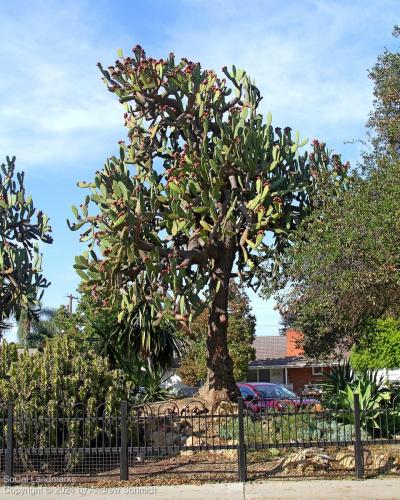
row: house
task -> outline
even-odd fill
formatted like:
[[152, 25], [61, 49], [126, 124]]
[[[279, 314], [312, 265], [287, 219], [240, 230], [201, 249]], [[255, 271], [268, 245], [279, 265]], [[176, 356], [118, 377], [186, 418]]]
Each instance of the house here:
[[[284, 385], [295, 392], [300, 394], [311, 386], [318, 385], [323, 381], [333, 362], [312, 362], [308, 359], [304, 357], [302, 349], [298, 347], [297, 342], [301, 339], [301, 334], [295, 330], [288, 328], [286, 335], [272, 336], [257, 336], [254, 341], [253, 345], [256, 352], [256, 359], [250, 362], [247, 376], [245, 381], [250, 382], [270, 382]], [[179, 359], [175, 359], [173, 365], [164, 373], [162, 386], [177, 389], [186, 388], [176, 371], [179, 365]]]
[[304, 356], [302, 349], [298, 346], [298, 342], [301, 338], [301, 333], [293, 329], [288, 329], [285, 335], [275, 336], [257, 336], [253, 342], [256, 352], [256, 359], [250, 362], [246, 380], [248, 382], [268, 382], [282, 384], [297, 393], [300, 394], [309, 387], [320, 384], [324, 379], [334, 362], [328, 361], [322, 362], [312, 361]]

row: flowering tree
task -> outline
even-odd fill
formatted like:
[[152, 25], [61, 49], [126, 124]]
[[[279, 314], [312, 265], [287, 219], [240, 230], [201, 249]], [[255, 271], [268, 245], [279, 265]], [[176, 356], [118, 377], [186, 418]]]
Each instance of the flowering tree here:
[[[293, 139], [290, 127], [272, 129], [270, 113], [265, 119], [258, 111], [261, 95], [246, 73], [233, 67], [231, 71], [222, 68], [226, 78], [220, 79], [216, 73], [186, 59], [176, 62], [173, 53], [165, 60], [148, 58], [141, 47], [135, 46], [132, 58], [120, 55], [114, 66], [105, 69], [99, 64], [105, 83], [126, 107], [125, 120], [130, 141], [120, 143], [119, 157], [111, 157], [92, 182], [81, 182], [79, 186], [91, 189], [79, 211], [73, 208], [77, 221], [69, 226], [74, 230], [85, 227], [80, 240], [89, 242], [89, 251], [77, 258], [75, 267], [85, 283], [106, 307], [118, 301], [120, 309], [119, 321], [128, 321], [137, 304], [144, 304], [154, 325], [173, 321], [189, 329], [191, 320], [208, 306], [207, 380], [202, 393], [211, 401], [235, 398], [237, 393], [227, 343], [229, 281], [236, 278], [250, 286], [258, 287], [257, 268], [267, 261], [272, 274], [291, 235], [310, 206], [312, 193], [318, 183], [318, 172], [333, 171], [326, 151], [320, 147], [311, 159], [299, 150], [307, 141], [300, 142], [299, 133]], [[96, 208], [90, 215], [88, 207], [91, 202]]]

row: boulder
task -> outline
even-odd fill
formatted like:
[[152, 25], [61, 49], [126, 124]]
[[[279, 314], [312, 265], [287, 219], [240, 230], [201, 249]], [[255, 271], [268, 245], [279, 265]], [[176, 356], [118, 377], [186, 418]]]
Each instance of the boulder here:
[[355, 467], [355, 463], [354, 450], [352, 449], [346, 449], [348, 448], [341, 450], [335, 455], [335, 460], [339, 468], [347, 470], [353, 470]]
[[[354, 447], [348, 447], [338, 452], [335, 457], [335, 460], [339, 468], [350, 470], [355, 469], [355, 462]], [[363, 452], [363, 461], [364, 467], [368, 467], [374, 464], [374, 459], [369, 448], [364, 447]]]
[[204, 446], [207, 444], [206, 443], [205, 439], [199, 436], [192, 435], [187, 437], [184, 443], [184, 446], [191, 447], [195, 447]]
[[318, 449], [308, 448], [310, 449], [304, 449], [298, 452], [290, 454], [289, 456], [279, 458], [268, 463], [266, 472], [270, 475], [276, 474], [291, 475], [295, 471], [303, 473], [308, 469], [314, 470], [326, 470], [330, 467], [332, 459], [329, 455], [327, 455]]
[[[186, 439], [183, 443], [182, 442], [183, 446], [192, 447], [206, 446], [206, 441], [202, 438], [198, 436], [191, 435], [191, 436], [186, 437]], [[181, 456], [190, 456], [194, 455], [196, 452], [201, 450], [192, 450], [188, 449], [190, 450], [183, 450], [180, 452]]]
[[165, 447], [176, 446], [180, 444], [180, 434], [169, 427], [160, 426], [160, 428], [151, 432], [151, 437], [150, 437], [153, 448], [161, 448]]

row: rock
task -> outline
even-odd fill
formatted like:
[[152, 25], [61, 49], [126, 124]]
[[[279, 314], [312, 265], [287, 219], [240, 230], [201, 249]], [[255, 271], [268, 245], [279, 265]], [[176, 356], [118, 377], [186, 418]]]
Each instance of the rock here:
[[163, 431], [157, 432], [158, 431], [152, 433], [151, 440], [154, 448], [161, 448], [165, 446], [173, 446], [178, 435], [173, 432], [161, 432]]
[[183, 435], [189, 435], [191, 434], [192, 426], [188, 420], [184, 419], [180, 419], [178, 420], [174, 420], [171, 425], [171, 429], [178, 434]]
[[284, 459], [282, 466], [284, 470], [298, 468], [303, 471], [310, 466], [314, 469], [327, 469], [329, 466], [331, 461], [331, 457], [323, 453], [319, 450], [311, 448], [305, 449], [298, 453], [291, 455]]
[[396, 456], [393, 461], [392, 468], [393, 471], [397, 471], [400, 470], [400, 456]]
[[368, 467], [368, 466], [372, 465], [373, 462], [371, 453], [368, 447], [363, 449], [363, 454], [364, 466]]
[[[355, 463], [354, 448], [350, 447], [339, 451], [335, 456], [335, 460], [339, 467], [347, 470], [351, 470], [355, 468]], [[363, 463], [365, 467], [373, 465], [373, 458], [369, 449], [364, 447], [363, 452]]]
[[380, 472], [383, 472], [388, 470], [392, 468], [392, 465], [394, 461], [392, 457], [392, 460], [387, 453], [380, 453], [382, 454], [375, 455], [373, 458], [373, 466], [374, 470], [376, 470]]
[[[195, 447], [206, 446], [206, 442], [203, 438], [196, 436], [190, 435], [192, 436], [187, 437], [185, 441], [183, 442], [183, 446], [191, 447]], [[188, 449], [190, 450], [183, 450], [179, 453], [183, 456], [192, 456], [197, 451], [201, 451], [199, 450], [192, 450]]]
[[331, 463], [332, 459], [331, 457], [316, 449], [311, 448], [302, 450], [300, 452], [294, 453], [286, 457], [283, 457], [270, 462], [267, 467], [267, 471], [269, 475], [280, 473], [287, 475], [292, 474], [294, 469], [295, 469], [303, 473], [306, 469], [310, 468], [313, 470], [328, 469]]
[[225, 401], [221, 401], [216, 405], [214, 409], [214, 413], [222, 415], [234, 415], [238, 414], [238, 404]]
[[187, 437], [186, 442], [185, 440], [184, 446], [193, 447], [205, 446], [206, 445], [206, 441], [202, 438], [201, 437], [192, 435], [192, 436]]
[[336, 454], [335, 458], [335, 462], [336, 460], [338, 466], [343, 469], [350, 470], [355, 468], [355, 463], [354, 450], [344, 449], [345, 450], [341, 450]]
[[213, 455], [217, 455], [219, 456], [228, 458], [232, 459], [233, 458], [237, 458], [237, 450], [235, 449], [217, 449], [213, 450], [209, 450], [209, 453]]
[[160, 425], [160, 429], [152, 432], [151, 437], [152, 446], [156, 448], [161, 448], [169, 446], [172, 446], [180, 444], [180, 438], [178, 433], [168, 429], [161, 426]]

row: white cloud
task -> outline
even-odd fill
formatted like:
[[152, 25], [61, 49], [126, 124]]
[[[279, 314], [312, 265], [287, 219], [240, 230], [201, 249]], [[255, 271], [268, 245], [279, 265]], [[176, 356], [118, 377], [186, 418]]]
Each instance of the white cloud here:
[[[325, 138], [336, 146], [348, 139], [358, 138], [371, 106], [371, 85], [365, 72], [390, 37], [391, 21], [386, 13], [400, 11], [398, 3], [393, 1], [361, 2], [288, 1], [284, 3], [273, 1], [226, 0], [208, 1], [180, 0], [175, 5], [175, 20], [164, 24], [154, 6], [154, 32], [160, 34], [152, 41], [148, 51], [156, 50], [162, 55], [174, 49], [178, 55], [186, 55], [218, 70], [227, 63], [243, 67], [254, 77], [264, 96], [262, 110], [273, 112], [274, 123], [299, 129], [304, 136]], [[17, 156], [24, 165], [67, 165], [85, 161], [89, 155], [106, 156], [105, 141], [110, 145], [122, 134], [121, 107], [105, 89], [95, 64], [98, 60], [112, 61], [120, 41], [134, 43], [135, 33], [116, 33], [117, 17], [109, 22], [100, 9], [96, 16], [92, 3], [67, 1], [63, 3], [48, 1], [33, 3], [15, 15], [10, 10], [2, 27], [0, 101], [0, 150]]]
[[100, 49], [96, 43], [96, 37], [86, 22], [86, 12], [82, 9], [72, 8], [73, 3], [66, 9], [51, 3], [36, 3], [36, 9], [26, 9], [25, 14], [13, 19], [9, 16], [2, 29], [2, 45], [0, 50], [1, 70], [0, 91], [2, 98], [0, 105], [0, 149], [3, 154], [15, 154], [24, 168], [34, 165], [48, 165], [52, 167], [69, 164], [78, 160], [83, 161], [103, 147], [105, 135], [114, 138], [116, 132], [121, 130], [122, 106], [106, 91], [95, 63], [104, 55], [108, 60], [115, 48]]
[[[197, 3], [196, 15], [185, 15], [184, 8], [178, 9], [179, 15], [175, 24], [165, 29], [168, 42], [179, 55], [186, 55], [218, 70], [224, 65], [235, 64], [246, 69], [255, 80], [264, 96], [262, 106], [264, 111], [272, 110], [275, 124], [292, 126], [311, 138], [317, 136], [337, 144], [349, 139], [357, 139], [362, 132], [372, 101], [372, 88], [367, 76], [367, 68], [373, 64], [377, 55], [390, 37], [392, 19], [387, 15], [390, 10], [400, 12], [399, 2], [323, 2], [315, 1], [297, 2], [293, 1], [281, 2], [218, 1]], [[196, 2], [184, 1], [180, 5], [195, 8]]]

